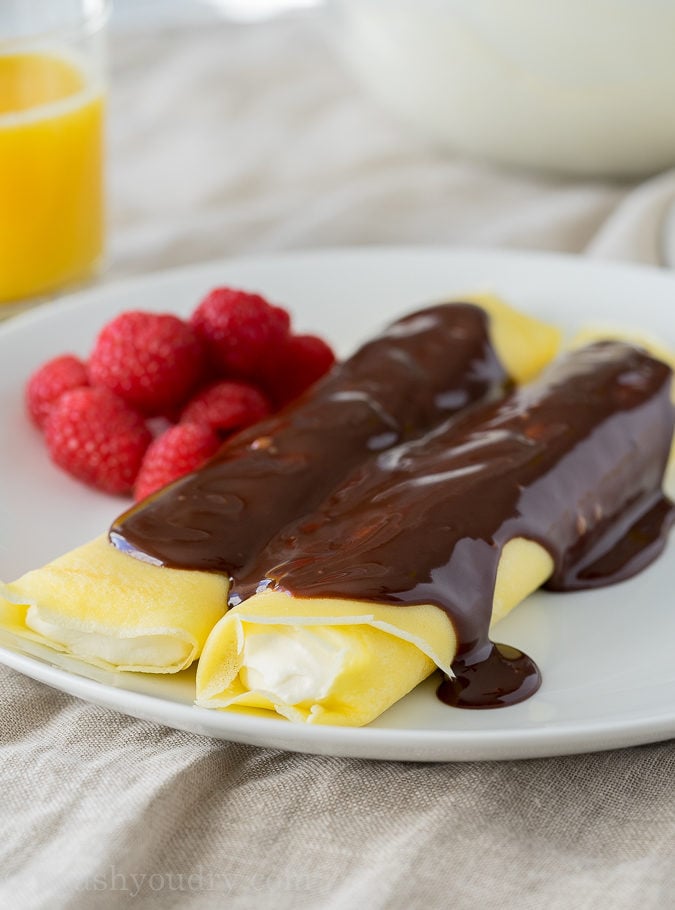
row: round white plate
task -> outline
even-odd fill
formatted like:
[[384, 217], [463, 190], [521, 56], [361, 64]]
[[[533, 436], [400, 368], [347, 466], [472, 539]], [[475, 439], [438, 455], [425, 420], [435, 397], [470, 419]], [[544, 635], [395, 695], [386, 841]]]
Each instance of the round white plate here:
[[[559, 256], [419, 248], [372, 248], [240, 259], [162, 274], [82, 293], [12, 320], [0, 329], [0, 575], [8, 581], [102, 532], [126, 503], [85, 488], [50, 465], [40, 438], [23, 414], [22, 389], [29, 374], [49, 357], [69, 350], [86, 355], [98, 330], [113, 314], [131, 307], [189, 313], [206, 291], [222, 283], [258, 290], [291, 308], [297, 328], [324, 333], [344, 355], [393, 317], [427, 303], [472, 289], [493, 289], [524, 310], [556, 322], [572, 332], [589, 320], [640, 329], [675, 347], [675, 278], [669, 273], [632, 266], [607, 265]], [[675, 735], [675, 613], [672, 590], [675, 567], [675, 540], [661, 559], [634, 580], [603, 590], [566, 595], [541, 593], [533, 596], [501, 624], [499, 640], [522, 647], [540, 664], [544, 685], [534, 698], [517, 706], [491, 711], [463, 711], [443, 706], [434, 696], [435, 679], [429, 680], [370, 725], [359, 729], [296, 726], [281, 720], [202, 710], [192, 706], [193, 677], [189, 671], [176, 677], [123, 676], [90, 671], [74, 661], [69, 671], [52, 666], [47, 649], [31, 654], [8, 647], [0, 649], [0, 661], [48, 685], [118, 711], [193, 732], [246, 743], [317, 753], [381, 759], [430, 760], [503, 759], [573, 753], [658, 741]]]

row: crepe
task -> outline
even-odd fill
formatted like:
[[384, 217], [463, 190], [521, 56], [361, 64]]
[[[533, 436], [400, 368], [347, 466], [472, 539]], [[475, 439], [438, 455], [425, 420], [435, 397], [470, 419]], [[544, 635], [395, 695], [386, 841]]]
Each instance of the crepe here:
[[[621, 341], [640, 347], [654, 357], [669, 365], [674, 372], [672, 391], [672, 397], [675, 402], [675, 352], [653, 335], [615, 324], [587, 323], [570, 340], [569, 347], [573, 349], [596, 342], [609, 339]], [[672, 444], [668, 467], [669, 477], [665, 484], [669, 487], [675, 486], [675, 438]]]
[[104, 669], [153, 673], [173, 673], [186, 668], [198, 657], [208, 634], [226, 610], [228, 580], [219, 575], [156, 567], [130, 557], [112, 547], [104, 535], [7, 585], [0, 586], [0, 624], [14, 633], [72, 655]]
[[[298, 723], [365, 726], [439, 668], [450, 677], [458, 640], [447, 614], [430, 604], [405, 608], [340, 599], [298, 598], [284, 592], [270, 591], [255, 596], [229, 611], [210, 633], [197, 669], [197, 705], [208, 708], [266, 709]], [[504, 547], [494, 596], [493, 617], [496, 622], [547, 580], [554, 566], [549, 553], [529, 540], [513, 540]]]
[[375, 464], [352, 474], [315, 513], [286, 529], [264, 550], [249, 577], [234, 586], [241, 602], [219, 622], [207, 640], [197, 673], [197, 704], [221, 710], [266, 710], [300, 723], [358, 725], [370, 722], [437, 668], [444, 672], [443, 699], [469, 707], [492, 707], [520, 700], [538, 687], [537, 668], [524, 654], [509, 655], [489, 640], [490, 628], [544, 581], [553, 589], [570, 590], [617, 582], [644, 568], [663, 548], [674, 509], [661, 490], [675, 419], [670, 393], [672, 374], [665, 364], [626, 344], [599, 344], [576, 351], [551, 368], [541, 380], [498, 403], [478, 408], [419, 439], [380, 455]]
[[462, 301], [473, 304], [485, 311], [489, 318], [488, 328], [490, 340], [498, 359], [514, 382], [519, 385], [524, 384], [534, 379], [556, 357], [561, 345], [562, 333], [559, 328], [545, 321], [532, 317], [513, 307], [500, 297], [492, 293], [487, 292], [470, 292], [461, 296]]

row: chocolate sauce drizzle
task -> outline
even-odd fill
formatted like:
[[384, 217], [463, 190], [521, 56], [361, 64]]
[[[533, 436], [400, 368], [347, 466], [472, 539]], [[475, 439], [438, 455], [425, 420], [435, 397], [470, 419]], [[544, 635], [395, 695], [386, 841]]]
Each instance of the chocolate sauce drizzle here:
[[539, 542], [552, 554], [555, 568], [547, 587], [559, 591], [606, 585], [630, 577], [654, 559], [663, 547], [675, 510], [660, 491], [675, 421], [670, 395], [671, 370], [642, 352], [621, 343], [600, 343], [575, 352], [552, 367], [541, 381], [513, 392], [501, 401], [480, 405], [415, 440], [384, 452], [354, 471], [316, 510], [283, 529], [263, 550], [245, 576], [238, 577], [233, 592], [235, 602], [267, 587], [303, 597], [335, 597], [400, 605], [433, 603], [448, 613], [459, 640], [453, 679], [440, 684], [439, 697], [461, 707], [495, 707], [520, 701], [537, 690], [541, 677], [528, 656], [488, 639], [496, 575], [502, 549], [510, 539], [521, 537]]
[[501, 394], [512, 385], [490, 344], [486, 312], [473, 304], [453, 303], [430, 307], [397, 320], [384, 334], [365, 345], [292, 406], [230, 440], [209, 464], [123, 514], [111, 527], [110, 539], [116, 547], [154, 564], [217, 572], [238, 578], [277, 531], [304, 514], [311, 512], [350, 471], [377, 452], [416, 435], [477, 400]]

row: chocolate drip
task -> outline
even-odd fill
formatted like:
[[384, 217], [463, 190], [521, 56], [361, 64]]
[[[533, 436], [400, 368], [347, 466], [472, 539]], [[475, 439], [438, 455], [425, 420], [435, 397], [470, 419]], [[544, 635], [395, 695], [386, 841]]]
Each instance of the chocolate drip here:
[[378, 452], [422, 432], [472, 402], [491, 394], [502, 394], [510, 383], [490, 344], [487, 314], [475, 305], [458, 303], [434, 306], [401, 319], [332, 372], [299, 401], [268, 420], [232, 438], [208, 465], [127, 511], [111, 526], [111, 543], [139, 558], [173, 567], [216, 571], [237, 577], [280, 528], [317, 507], [326, 495], [356, 466]]
[[504, 544], [518, 536], [537, 541], [551, 553], [556, 568], [548, 585], [558, 591], [609, 584], [628, 577], [652, 560], [662, 548], [675, 511], [660, 491], [674, 425], [669, 368], [636, 349], [620, 343], [600, 343], [575, 352], [549, 370], [544, 379], [497, 402], [477, 406], [418, 439], [385, 452], [353, 472], [316, 510], [286, 528], [265, 547], [246, 575], [239, 578], [234, 589], [235, 602], [265, 588], [284, 590], [301, 597], [334, 597], [401, 605], [432, 603], [447, 612], [458, 637], [456, 681], [443, 683], [438, 695], [454, 704], [470, 707], [495, 707], [521, 700], [539, 687], [538, 671], [530, 659], [489, 641], [488, 635], [498, 564]]
[[437, 695], [444, 702], [454, 707], [478, 709], [510, 706], [524, 700], [534, 694], [541, 686], [541, 675], [534, 661], [516, 648], [487, 640], [483, 648], [476, 648], [458, 655], [453, 664], [454, 678], [445, 677], [437, 689]]

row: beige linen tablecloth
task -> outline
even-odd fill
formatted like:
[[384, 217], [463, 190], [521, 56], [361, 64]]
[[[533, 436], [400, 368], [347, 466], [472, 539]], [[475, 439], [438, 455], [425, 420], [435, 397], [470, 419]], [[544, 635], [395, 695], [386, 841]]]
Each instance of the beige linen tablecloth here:
[[[303, 756], [200, 738], [92, 707], [1, 667], [0, 908], [124, 908], [386, 908], [655, 910], [675, 906], [675, 752], [671, 743], [565, 758], [511, 762], [426, 765]], [[111, 151], [112, 249], [107, 279], [239, 253], [327, 245], [412, 242], [532, 247], [659, 262], [658, 224], [675, 188], [675, 178], [666, 174], [638, 186], [515, 175], [438, 153], [364, 98], [330, 53], [311, 17], [246, 27], [221, 24], [115, 33], [112, 46]]]

